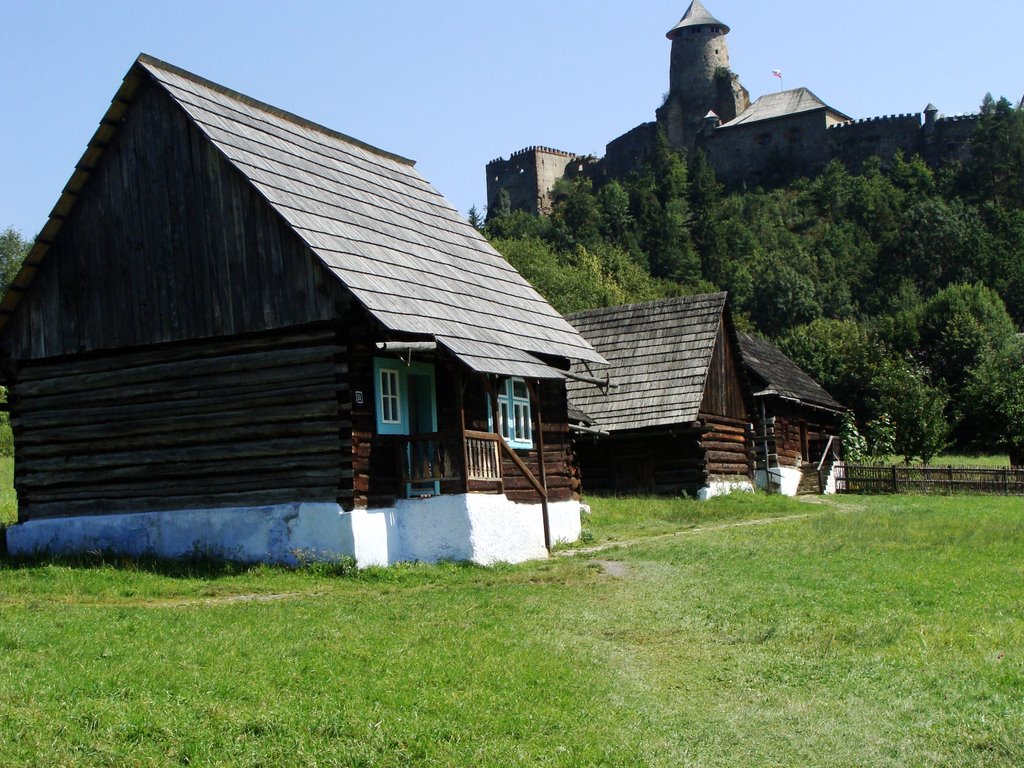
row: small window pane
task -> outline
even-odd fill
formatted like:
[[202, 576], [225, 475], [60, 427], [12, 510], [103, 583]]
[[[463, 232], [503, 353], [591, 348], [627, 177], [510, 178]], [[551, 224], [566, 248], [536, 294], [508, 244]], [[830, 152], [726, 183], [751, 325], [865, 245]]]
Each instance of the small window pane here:
[[400, 423], [400, 404], [398, 371], [381, 368], [380, 375], [380, 393], [381, 421], [385, 423], [394, 424]]

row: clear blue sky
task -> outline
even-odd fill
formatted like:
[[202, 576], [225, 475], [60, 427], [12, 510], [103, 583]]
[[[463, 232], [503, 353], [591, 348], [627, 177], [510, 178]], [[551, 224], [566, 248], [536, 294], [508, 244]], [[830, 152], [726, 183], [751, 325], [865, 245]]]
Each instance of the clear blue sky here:
[[[417, 161], [418, 169], [461, 211], [485, 206], [485, 163], [533, 143], [601, 156], [605, 143], [652, 116], [668, 86], [669, 43], [663, 35], [684, 14], [689, 0], [648, 0], [636, 3], [609, 0], [417, 1], [267, 2], [263, 0], [88, 0], [0, 0], [0, 228], [12, 225], [28, 238], [40, 229], [136, 54], [145, 52], [244, 93]], [[863, 0], [859, 2], [706, 0], [707, 9], [733, 28], [728, 38], [733, 67], [754, 98], [779, 87], [770, 70], [783, 70], [785, 87], [806, 86], [836, 108], [854, 117], [921, 111], [930, 100], [945, 114], [974, 112], [987, 91], [1019, 101], [1024, 94], [1023, 3], [1018, 0], [978, 0], [970, 4], [948, 0]]]

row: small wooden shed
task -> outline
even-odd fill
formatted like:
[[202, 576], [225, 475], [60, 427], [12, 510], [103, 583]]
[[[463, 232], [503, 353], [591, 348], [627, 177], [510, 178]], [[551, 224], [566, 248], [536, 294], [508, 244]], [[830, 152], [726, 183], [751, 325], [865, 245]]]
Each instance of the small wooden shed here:
[[800, 493], [819, 493], [829, 490], [833, 463], [840, 455], [839, 437], [844, 407], [770, 341], [751, 334], [739, 333], [739, 341], [743, 362], [754, 389], [755, 413], [754, 417], [755, 431], [756, 482], [759, 487], [789, 495]]
[[167, 556], [202, 554], [252, 561], [355, 555], [361, 564], [421, 559], [519, 560], [545, 554], [545, 544], [579, 535], [579, 504], [568, 425], [565, 379], [572, 359], [602, 363], [602, 358], [416, 171], [411, 162], [143, 55], [132, 66], [9, 292], [0, 305], [0, 357], [14, 426], [19, 523], [7, 532], [11, 552], [94, 549]]
[[570, 406], [588, 415], [604, 435], [583, 433], [577, 439], [577, 458], [586, 491], [624, 493], [692, 494], [703, 498], [739, 489], [752, 490], [753, 470], [751, 416], [753, 404], [749, 384], [745, 376], [725, 292], [593, 310], [570, 315], [568, 319], [609, 362], [611, 386], [604, 391], [575, 382], [569, 382]]

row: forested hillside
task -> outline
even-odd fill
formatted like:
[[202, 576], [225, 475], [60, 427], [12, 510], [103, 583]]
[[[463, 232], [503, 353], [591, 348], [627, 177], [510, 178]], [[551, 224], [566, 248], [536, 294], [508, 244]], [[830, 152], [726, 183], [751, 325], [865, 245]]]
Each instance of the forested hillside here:
[[639, 174], [597, 186], [587, 179], [558, 182], [552, 216], [540, 218], [506, 210], [491, 211], [484, 231], [496, 247], [562, 312], [711, 290], [727, 290], [739, 324], [771, 338], [854, 412], [869, 454], [897, 453], [929, 459], [949, 443], [963, 449], [1008, 451], [1020, 462], [1024, 441], [1024, 351], [1019, 331], [1024, 320], [1024, 113], [1005, 99], [986, 97], [968, 161], [933, 171], [919, 157], [876, 158], [855, 174], [834, 162], [819, 176], [778, 189], [725, 193], [703, 156], [682, 157], [661, 146]]

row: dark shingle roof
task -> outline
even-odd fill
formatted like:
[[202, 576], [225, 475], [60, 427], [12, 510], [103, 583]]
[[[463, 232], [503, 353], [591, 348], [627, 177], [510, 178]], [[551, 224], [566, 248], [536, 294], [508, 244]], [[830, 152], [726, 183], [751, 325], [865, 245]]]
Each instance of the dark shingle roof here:
[[768, 340], [741, 332], [738, 336], [743, 361], [754, 384], [755, 396], [774, 395], [833, 411], [846, 411], [844, 407], [832, 398], [827, 391]]
[[716, 26], [721, 27], [726, 34], [731, 30], [728, 26], [711, 15], [699, 0], [693, 0], [693, 1], [680, 21], [667, 34], [668, 39], [673, 39], [678, 36], [683, 29], [698, 26]]
[[393, 331], [423, 334], [438, 338], [498, 345], [523, 351], [600, 361], [567, 323], [406, 160], [368, 148], [365, 144], [260, 104], [146, 56], [139, 63], [159, 81], [220, 150], [244, 174], [317, 255], [383, 325]]
[[839, 120], [850, 120], [847, 116], [830, 107], [806, 87], [762, 95], [736, 118], [721, 126], [720, 130], [757, 122], [761, 122], [796, 114], [822, 109], [832, 112]]
[[697, 420], [709, 366], [726, 303], [726, 293], [719, 293], [677, 298], [571, 314], [567, 318], [609, 362], [611, 380], [619, 386], [605, 394], [592, 385], [569, 381], [570, 406], [586, 411], [602, 429], [613, 431], [691, 423]]
[[[181, 107], [200, 130], [362, 304], [386, 329], [436, 338], [469, 365], [493, 366], [503, 350], [512, 350], [516, 372], [527, 374], [551, 371], [531, 354], [604, 362], [554, 308], [413, 168], [414, 163], [230, 90], [143, 54], [126, 77], [126, 84], [152, 78]], [[16, 281], [20, 288], [32, 278], [28, 271]], [[125, 108], [116, 96], [112, 110]], [[46, 231], [56, 232], [52, 219]]]

